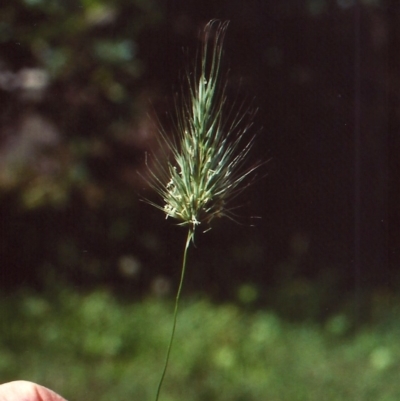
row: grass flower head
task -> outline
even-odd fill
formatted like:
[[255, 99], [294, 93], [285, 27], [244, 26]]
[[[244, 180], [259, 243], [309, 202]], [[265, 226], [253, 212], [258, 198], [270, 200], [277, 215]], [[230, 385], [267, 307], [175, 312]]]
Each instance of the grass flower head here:
[[250, 110], [241, 107], [234, 113], [231, 108], [226, 114], [226, 83], [220, 84], [220, 70], [224, 38], [228, 23], [212, 21], [206, 25], [204, 32], [204, 42], [201, 53], [201, 61], [199, 71], [196, 67], [193, 74], [187, 72], [188, 97], [177, 106], [178, 118], [176, 126], [178, 138], [174, 140], [167, 137], [165, 133], [162, 134], [163, 142], [168, 146], [171, 156], [167, 168], [160, 168], [162, 175], [152, 171], [154, 186], [165, 202], [163, 206], [154, 205], [164, 211], [166, 216], [179, 220], [181, 225], [189, 226], [193, 232], [200, 223], [208, 223], [216, 216], [227, 215], [227, 204], [236, 194], [244, 189], [244, 181], [256, 167], [245, 169], [246, 157], [252, 145], [254, 137], [247, 141], [247, 131], [251, 124], [245, 122]]
[[239, 106], [234, 112], [232, 108], [226, 113], [225, 109], [227, 101], [226, 92], [226, 83], [220, 84], [220, 70], [224, 39], [228, 22], [211, 21], [205, 28], [199, 68], [195, 68], [194, 73], [187, 72], [188, 95], [177, 107], [178, 114], [176, 128], [178, 132], [177, 139], [171, 139], [162, 131], [161, 149], [167, 149], [168, 163], [166, 167], [156, 159], [156, 170], [150, 171], [154, 187], [161, 196], [164, 202], [162, 206], [152, 203], [169, 217], [179, 220], [180, 225], [188, 226], [188, 233], [183, 254], [181, 276], [175, 302], [172, 330], [163, 370], [157, 389], [155, 401], [158, 401], [162, 385], [167, 369], [176, 326], [179, 301], [185, 273], [188, 250], [197, 226], [202, 223], [208, 223], [216, 216], [229, 216], [228, 203], [247, 186], [244, 182], [259, 165], [246, 168], [247, 155], [251, 148], [254, 137], [247, 140], [247, 132], [252, 123], [245, 123], [249, 110]]

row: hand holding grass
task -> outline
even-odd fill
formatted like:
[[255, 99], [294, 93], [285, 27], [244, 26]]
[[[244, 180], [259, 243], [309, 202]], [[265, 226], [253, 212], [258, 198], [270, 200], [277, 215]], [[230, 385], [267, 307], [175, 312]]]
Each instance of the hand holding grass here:
[[225, 91], [226, 83], [220, 85], [220, 68], [223, 49], [223, 44], [228, 22], [210, 21], [204, 29], [204, 43], [202, 47], [200, 69], [187, 74], [188, 99], [181, 101], [177, 108], [177, 138], [170, 139], [165, 132], [161, 132], [161, 145], [169, 150], [171, 156], [166, 168], [156, 160], [156, 168], [150, 171], [153, 186], [163, 200], [163, 206], [149, 202], [164, 212], [166, 216], [177, 219], [181, 225], [189, 228], [184, 250], [180, 282], [176, 296], [172, 331], [163, 372], [157, 390], [156, 397], [157, 401], [166, 372], [175, 331], [179, 301], [185, 273], [188, 248], [194, 237], [196, 228], [204, 223], [207, 227], [214, 218], [224, 216], [230, 217], [229, 203], [249, 185], [248, 179], [259, 165], [255, 165], [245, 168], [247, 156], [252, 146], [254, 137], [247, 138], [247, 132], [252, 124], [245, 122], [249, 110], [241, 107], [235, 112], [229, 110], [225, 115], [227, 99]]

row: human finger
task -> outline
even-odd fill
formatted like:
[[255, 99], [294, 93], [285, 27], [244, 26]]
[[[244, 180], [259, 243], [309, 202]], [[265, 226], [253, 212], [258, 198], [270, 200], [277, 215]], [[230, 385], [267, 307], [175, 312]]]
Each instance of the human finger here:
[[65, 399], [51, 390], [32, 382], [24, 381], [20, 380], [7, 383], [0, 385], [0, 401], [66, 401]]

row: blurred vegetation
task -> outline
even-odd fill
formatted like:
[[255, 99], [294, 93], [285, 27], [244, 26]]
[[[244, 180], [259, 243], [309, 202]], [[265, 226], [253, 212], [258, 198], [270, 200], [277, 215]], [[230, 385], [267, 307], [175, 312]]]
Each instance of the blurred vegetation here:
[[2, 286], [8, 288], [28, 282], [34, 286], [42, 286], [49, 274], [55, 274], [83, 284], [116, 276], [115, 267], [129, 259], [135, 264], [138, 257], [133, 257], [135, 236], [138, 229], [138, 188], [146, 185], [137, 173], [144, 160], [144, 152], [151, 141], [154, 129], [145, 117], [151, 96], [144, 94], [143, 77], [146, 65], [139, 46], [140, 36], [162, 21], [162, 12], [156, 3], [151, 1], [60, 1], [2, 1], [0, 8], [2, 17], [0, 29], [0, 119], [0, 210], [3, 217], [0, 249], [2, 254]]
[[[289, 324], [269, 310], [248, 313], [240, 307], [227, 304], [216, 306], [205, 300], [199, 300], [183, 303], [170, 366], [162, 395], [164, 400], [247, 400], [272, 399], [278, 401], [292, 401], [296, 400], [325, 401], [359, 400], [368, 401], [397, 401], [400, 395], [398, 375], [400, 356], [400, 325], [393, 318], [399, 311], [391, 310], [373, 326], [365, 325], [354, 330], [354, 321], [346, 314], [335, 315], [322, 325]], [[84, 400], [149, 400], [153, 398], [163, 362], [171, 327], [172, 304], [152, 298], [133, 305], [116, 299], [109, 292], [100, 289], [82, 294], [64, 288], [47, 297], [39, 296], [28, 291], [0, 300], [0, 375], [3, 381], [21, 378], [41, 383], [64, 395], [67, 399]]]
[[[400, 284], [398, 207], [388, 170], [399, 171], [387, 139], [400, 125], [394, 106], [400, 92], [397, 63], [389, 54], [400, 43], [398, 7], [386, 1], [366, 0], [360, 2], [327, 0], [242, 2], [226, 0], [198, 2], [191, 1], [121, 0], [5, 0], [0, 3], [0, 272], [2, 292], [12, 293], [22, 286], [45, 292], [62, 282], [80, 289], [101, 286], [127, 299], [145, 299], [149, 294], [170, 296], [174, 293], [184, 233], [139, 199], [153, 196], [146, 182], [146, 152], [160, 154], [155, 136], [158, 122], [168, 120], [174, 91], [178, 91], [181, 74], [198, 47], [198, 30], [211, 18], [231, 19], [226, 44], [226, 65], [231, 71], [227, 91], [233, 102], [248, 96], [261, 108], [254, 126], [262, 127], [253, 158], [269, 159], [267, 177], [257, 183], [239, 211], [238, 224], [216, 221], [212, 231], [198, 238], [189, 259], [186, 295], [203, 295], [216, 302], [251, 303], [251, 310], [271, 307], [283, 318], [323, 322], [340, 313], [369, 322], [376, 304], [383, 315], [387, 304], [391, 306]], [[262, 216], [254, 229], [244, 216]], [[354, 122], [355, 109], [360, 111], [361, 121]], [[355, 139], [356, 128], [361, 132], [358, 145]]]
[[[163, 395], [163, 400], [330, 400], [396, 401], [400, 398], [399, 369], [399, 290], [400, 208], [395, 187], [400, 171], [394, 138], [400, 126], [398, 110], [400, 58], [390, 56], [400, 45], [400, 2], [379, 0], [197, 1], [117, 0], [1, 0], [0, 13], [0, 381], [22, 378], [45, 384], [72, 400], [152, 399], [160, 375], [171, 325], [172, 300], [178, 276], [185, 233], [139, 199], [153, 196], [146, 182], [146, 152], [160, 154], [155, 136], [159, 120], [170, 130], [168, 114], [184, 68], [198, 47], [198, 30], [213, 17], [231, 21], [226, 40], [226, 64], [231, 78], [226, 90], [232, 101], [248, 98], [261, 108], [254, 125], [262, 128], [253, 157], [268, 160], [266, 180], [259, 180], [239, 211], [238, 224], [217, 220], [211, 231], [198, 237], [189, 255], [184, 302]], [[261, 216], [255, 227], [243, 216]]]

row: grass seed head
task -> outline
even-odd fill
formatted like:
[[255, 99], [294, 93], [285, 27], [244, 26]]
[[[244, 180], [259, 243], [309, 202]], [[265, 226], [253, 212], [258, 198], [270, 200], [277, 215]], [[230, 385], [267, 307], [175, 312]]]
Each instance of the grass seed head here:
[[166, 216], [179, 220], [181, 225], [189, 226], [193, 232], [200, 223], [209, 223], [214, 217], [228, 215], [227, 203], [246, 187], [247, 179], [258, 166], [246, 168], [247, 156], [255, 136], [248, 138], [247, 132], [251, 125], [247, 120], [250, 110], [240, 106], [234, 113], [231, 109], [225, 114], [226, 98], [226, 82], [221, 84], [220, 68], [223, 51], [223, 44], [228, 22], [210, 21], [205, 27], [200, 59], [200, 68], [196, 68], [193, 74], [188, 72], [186, 76], [188, 87], [188, 97], [183, 96], [177, 107], [177, 138], [171, 139], [162, 131], [162, 146], [169, 148], [170, 157], [166, 167], [159, 162], [156, 170], [151, 171], [153, 185], [163, 199], [164, 206], [153, 205], [164, 211]]

